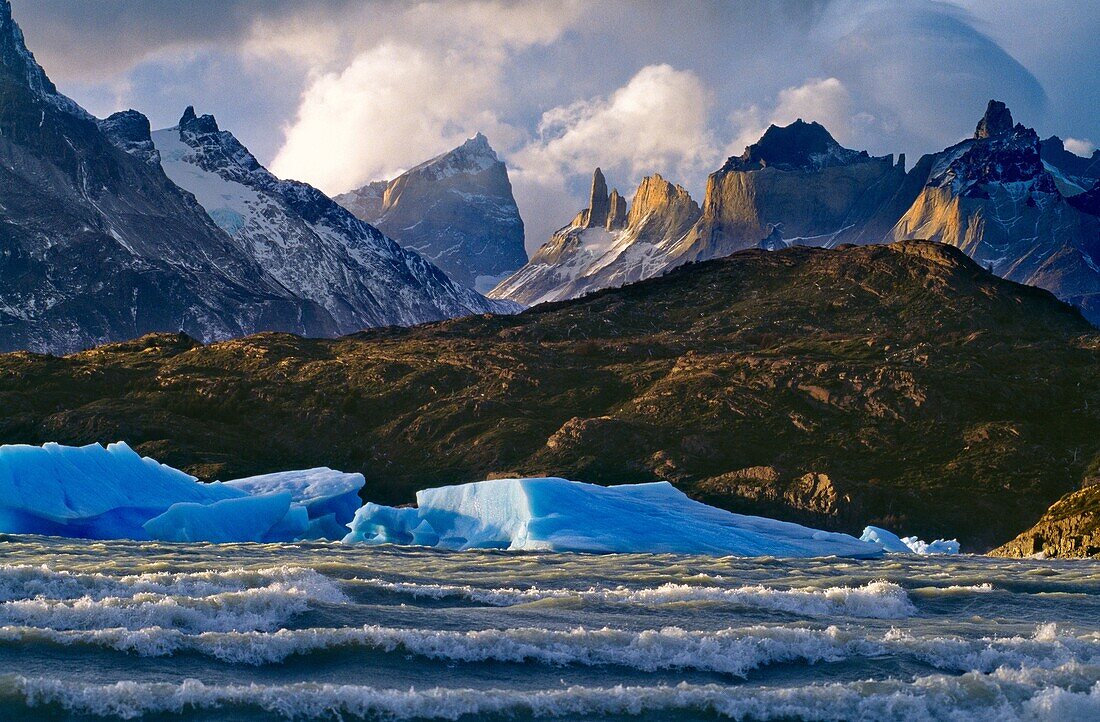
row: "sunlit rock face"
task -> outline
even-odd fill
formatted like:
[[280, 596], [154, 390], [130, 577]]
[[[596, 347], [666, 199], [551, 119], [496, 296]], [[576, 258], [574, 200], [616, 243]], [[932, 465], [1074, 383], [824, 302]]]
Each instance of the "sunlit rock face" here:
[[683, 189], [656, 175], [644, 179], [635, 194], [624, 224], [616, 213], [621, 201], [616, 190], [609, 195], [602, 171], [595, 169], [589, 205], [535, 254], [525, 267], [491, 291], [490, 297], [508, 298], [527, 304], [570, 298], [596, 290], [659, 275], [684, 263], [721, 257], [746, 248], [780, 249], [793, 245], [834, 246], [842, 242], [863, 243], [880, 242], [920, 190], [907, 182], [903, 158], [896, 165], [891, 156], [876, 157], [840, 146], [822, 125], [797, 121], [786, 127], [771, 126], [759, 140], [710, 176], [702, 208]]
[[1100, 558], [1100, 484], [1094, 483], [1066, 495], [1053, 504], [1035, 525], [1022, 533], [1014, 539], [991, 552], [994, 556], [1015, 557], [1026, 557], [1036, 555], [1047, 557], [1089, 557]]
[[914, 201], [889, 234], [889, 240], [932, 239], [958, 247], [982, 265], [1003, 278], [1044, 288], [1080, 307], [1093, 322], [1100, 320], [1100, 225], [1096, 216], [1087, 212], [1088, 198], [1075, 203], [1068, 202], [1043, 157], [1042, 146], [1035, 131], [1020, 124], [1012, 125], [1010, 112], [1002, 104], [992, 100], [973, 137], [941, 152], [923, 157], [912, 172], [924, 184]]
[[377, 181], [337, 197], [337, 201], [361, 219], [377, 227], [403, 246], [413, 250], [439, 267], [457, 283], [484, 291], [525, 263], [524, 228], [505, 165], [497, 156], [484, 135], [479, 133], [459, 147], [419, 165], [390, 181]]
[[608, 194], [606, 180], [598, 167], [593, 176], [589, 207], [579, 212], [569, 224], [555, 233], [532, 257], [526, 265], [490, 292], [490, 298], [510, 299], [526, 305], [576, 297], [602, 288], [615, 287], [661, 274], [668, 269], [669, 252], [700, 218], [700, 208], [683, 187], [671, 183], [658, 174], [643, 178], [629, 206], [616, 188]]
[[834, 246], [844, 242], [861, 243], [878, 242], [892, 225], [891, 210], [906, 201], [904, 160], [895, 164], [892, 156], [876, 157], [840, 146], [820, 123], [797, 121], [786, 127], [771, 126], [757, 143], [749, 146], [741, 156], [733, 157], [708, 179], [701, 221], [673, 252], [677, 263], [720, 257], [745, 248], [763, 247], [773, 250], [794, 245]]

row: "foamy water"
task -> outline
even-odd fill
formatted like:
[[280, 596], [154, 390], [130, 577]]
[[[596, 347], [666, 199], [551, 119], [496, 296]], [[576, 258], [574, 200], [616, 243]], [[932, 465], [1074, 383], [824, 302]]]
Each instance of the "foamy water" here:
[[1093, 562], [1011, 561], [970, 557], [917, 559], [894, 557], [874, 561], [750, 559], [639, 555], [602, 556], [344, 547], [340, 545], [175, 545], [6, 537], [0, 575], [0, 719], [434, 719], [457, 720], [533, 719], [976, 720], [1100, 720], [1100, 565]]

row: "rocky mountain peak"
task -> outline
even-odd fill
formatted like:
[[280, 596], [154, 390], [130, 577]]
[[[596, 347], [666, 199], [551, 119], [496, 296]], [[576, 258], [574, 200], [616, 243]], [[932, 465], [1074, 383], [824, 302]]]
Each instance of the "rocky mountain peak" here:
[[412, 168], [401, 176], [406, 177], [419, 175], [432, 180], [441, 180], [458, 175], [476, 175], [491, 168], [503, 165], [484, 134], [479, 132], [459, 146], [449, 151], [436, 156]]
[[473, 137], [466, 140], [463, 145], [462, 148], [468, 151], [477, 153], [490, 154], [496, 159], [496, 155], [489, 142], [487, 137], [479, 131]]
[[594, 170], [590, 193], [590, 200], [588, 208], [580, 214], [577, 225], [586, 228], [606, 226], [610, 207], [610, 199], [606, 181], [601, 169], [598, 167]]
[[1058, 192], [1052, 175], [1045, 169], [1041, 156], [1040, 139], [1035, 131], [1020, 124], [1006, 126], [1012, 119], [1002, 104], [991, 101], [991, 110], [980, 124], [975, 138], [963, 141], [940, 154], [940, 160], [933, 166], [929, 185], [940, 186], [950, 184], [956, 193], [967, 197], [988, 198], [987, 184], [1029, 183], [1028, 191], [1043, 194], [1054, 194]]
[[609, 208], [606, 223], [606, 227], [608, 231], [619, 229], [625, 226], [627, 217], [627, 202], [619, 193], [617, 189], [613, 189], [610, 194], [609, 199]]
[[[0, 0], [0, 73], [10, 75], [18, 83], [29, 89], [34, 96], [69, 114], [85, 120], [92, 120], [92, 116], [72, 100], [61, 94], [39, 65], [26, 45], [22, 31], [13, 18], [10, 0]], [[12, 99], [5, 99], [5, 103], [10, 103]]]
[[117, 112], [105, 119], [98, 121], [99, 128], [111, 141], [118, 148], [153, 165], [160, 165], [160, 155], [152, 140], [150, 123], [147, 117], [138, 111], [132, 109], [124, 111]]
[[197, 117], [193, 106], [188, 106], [185, 110], [179, 122], [179, 127], [181, 131], [186, 131], [191, 133], [200, 134], [219, 133], [219, 128], [217, 122], [213, 115], [205, 114]]
[[499, 279], [526, 263], [523, 224], [504, 162], [497, 156], [486, 136], [479, 132], [459, 146], [424, 162], [389, 181], [376, 181], [338, 196], [334, 199], [360, 219], [373, 225], [400, 244], [418, 253], [437, 265], [452, 279], [471, 288], [488, 291]]
[[870, 156], [864, 151], [859, 152], [842, 147], [821, 124], [814, 122], [807, 123], [800, 118], [786, 126], [770, 125], [757, 143], [748, 146], [742, 155], [728, 160], [721, 171], [749, 171], [772, 167], [787, 171], [812, 170], [870, 160]]
[[1013, 120], [1010, 112], [1005, 103], [991, 99], [988, 104], [983, 118], [979, 121], [974, 135], [974, 139], [985, 139], [1009, 133], [1013, 130]]

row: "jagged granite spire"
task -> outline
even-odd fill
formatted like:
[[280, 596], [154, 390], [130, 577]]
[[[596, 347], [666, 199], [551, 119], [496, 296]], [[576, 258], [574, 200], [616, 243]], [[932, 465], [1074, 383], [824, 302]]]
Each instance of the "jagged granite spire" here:
[[607, 223], [609, 208], [609, 196], [607, 184], [601, 169], [597, 167], [594, 172], [591, 187], [589, 204], [585, 227], [589, 228], [603, 226]]
[[1011, 132], [1013, 128], [1013, 120], [1010, 112], [1005, 103], [991, 99], [988, 104], [984, 115], [976, 127], [974, 139], [984, 139]]
[[606, 227], [608, 231], [619, 229], [625, 226], [628, 211], [626, 199], [621, 196], [617, 189], [613, 189], [609, 197], [608, 204], [608, 214], [606, 222]]

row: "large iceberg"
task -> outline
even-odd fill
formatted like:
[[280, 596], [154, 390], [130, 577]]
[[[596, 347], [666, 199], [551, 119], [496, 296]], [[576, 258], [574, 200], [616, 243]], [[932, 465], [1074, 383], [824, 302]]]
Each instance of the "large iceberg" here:
[[666, 482], [606, 487], [556, 478], [502, 479], [418, 491], [416, 508], [397, 508], [368, 504], [357, 512], [344, 542], [414, 544], [453, 549], [545, 550], [608, 553], [670, 553], [755, 556], [811, 557], [816, 556], [874, 557], [882, 554], [882, 547], [855, 539], [849, 535], [816, 530], [796, 524], [731, 513], [693, 500]]
[[103, 447], [99, 443], [75, 448], [47, 442], [44, 446], [0, 445], [0, 531], [15, 533], [35, 533], [87, 538], [150, 538], [141, 525], [179, 502], [211, 504], [222, 500], [246, 496], [245, 492], [218, 484], [202, 484], [188, 474], [139, 455], [122, 441]]
[[342, 538], [358, 504], [358, 492], [364, 482], [363, 476], [321, 468], [264, 475], [223, 483], [201, 483], [191, 475], [137, 454], [124, 442], [102, 446], [96, 443], [76, 448], [49, 443], [42, 446], [0, 445], [0, 532], [45, 534], [80, 538], [228, 542], [291, 541], [306, 538]]
[[863, 541], [875, 544], [883, 548], [886, 552], [924, 555], [943, 554], [959, 554], [960, 546], [958, 540], [949, 540], [939, 539], [933, 542], [926, 542], [915, 536], [911, 536], [902, 538], [886, 529], [874, 526], [866, 526], [860, 538]]

